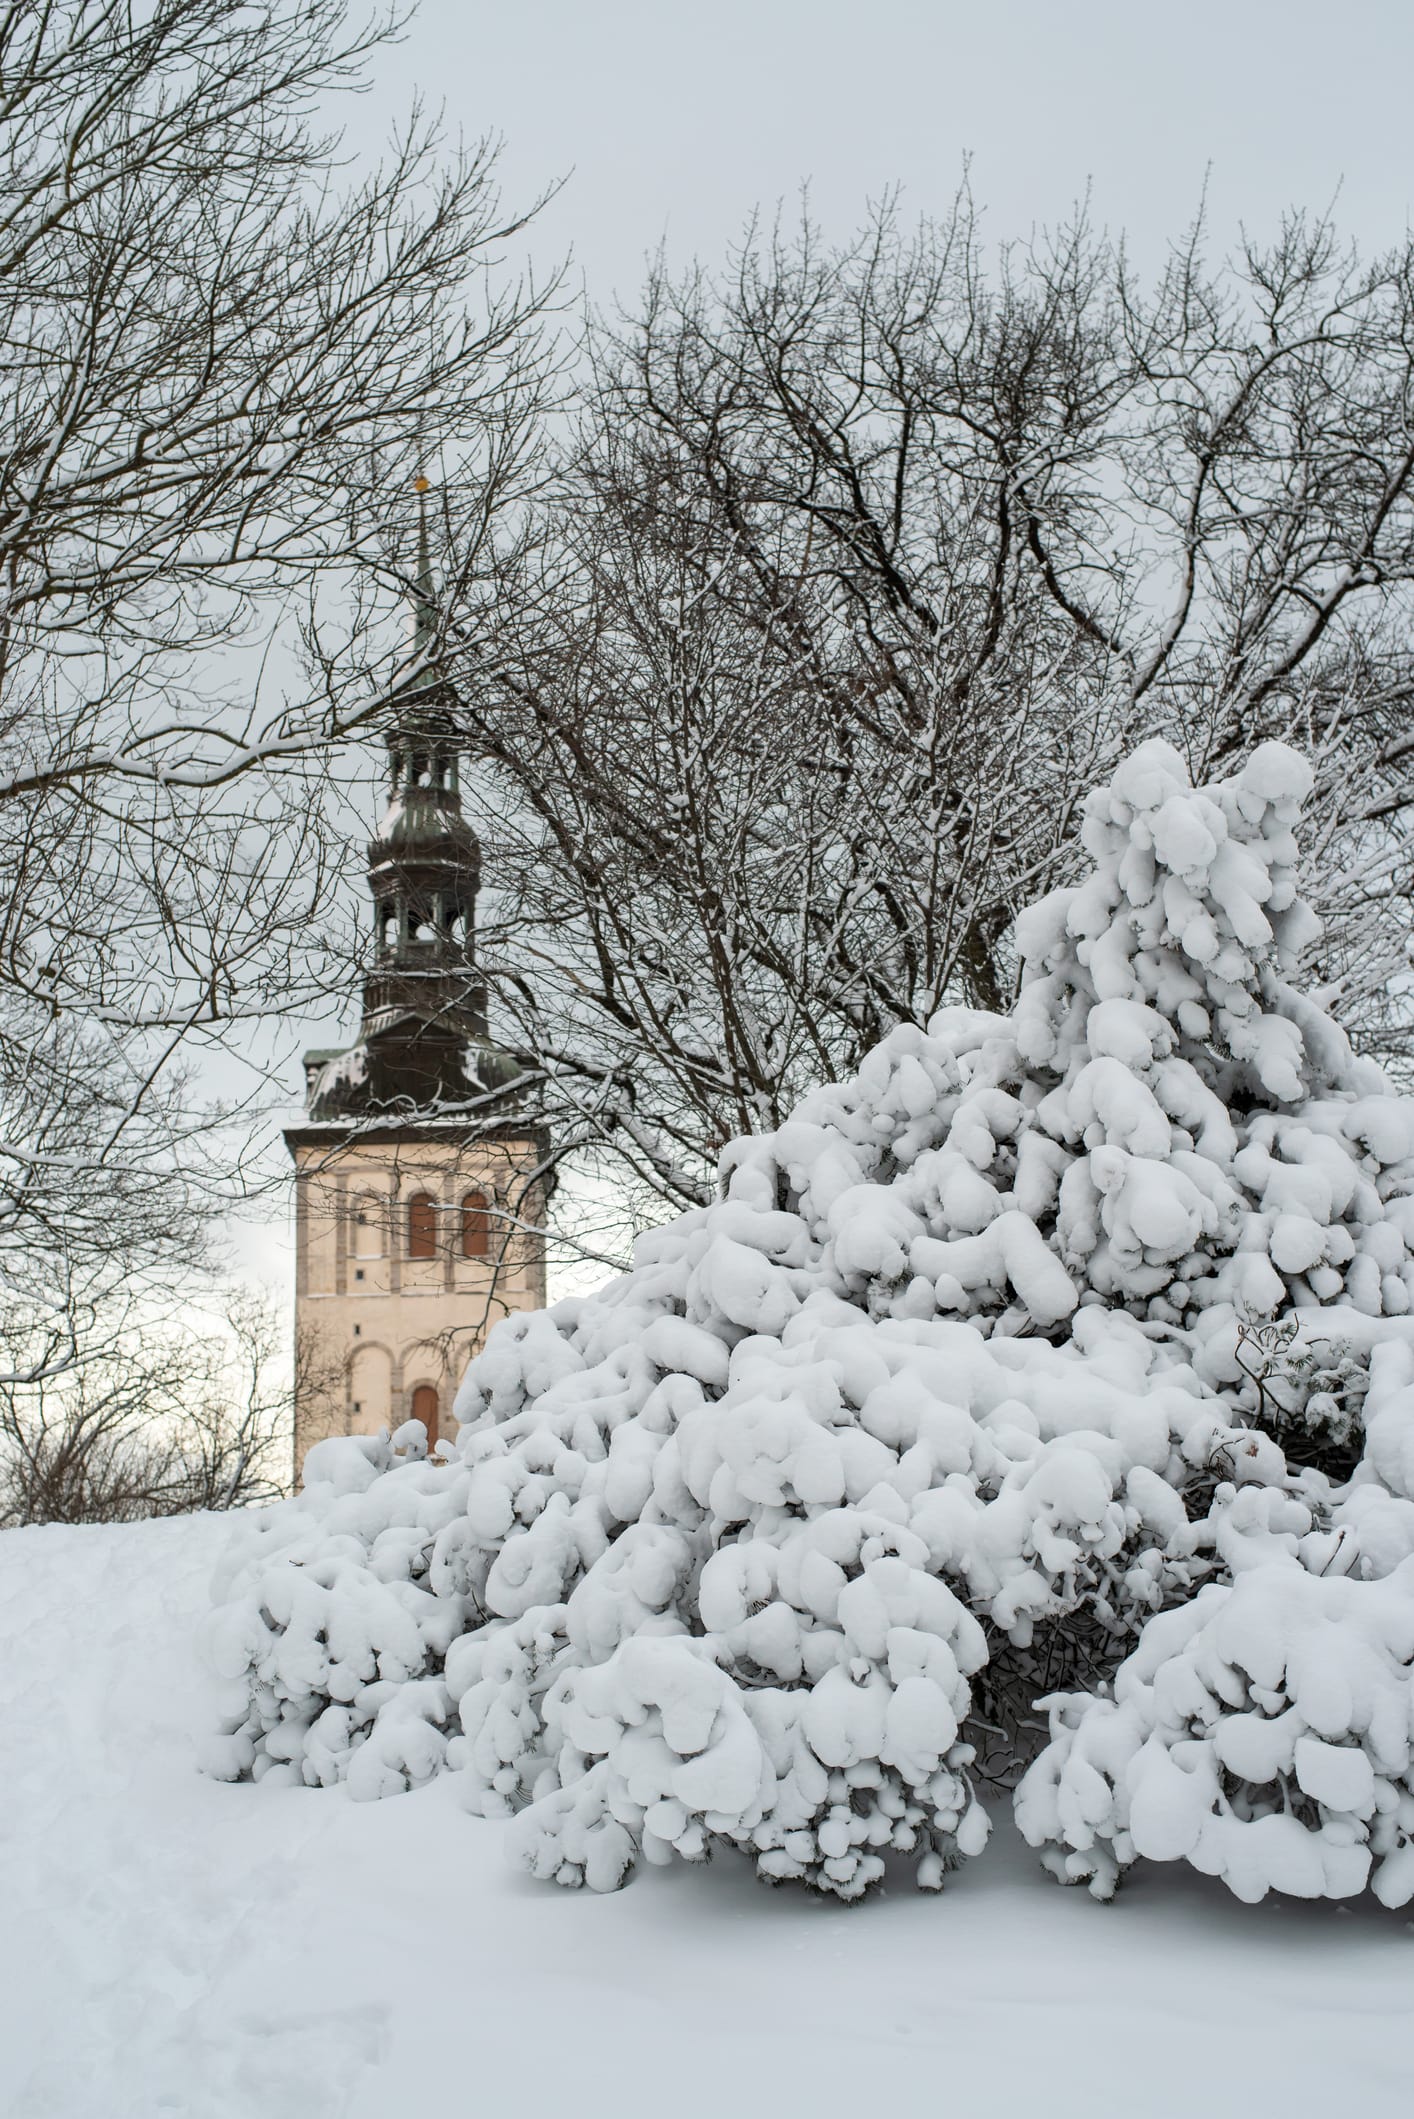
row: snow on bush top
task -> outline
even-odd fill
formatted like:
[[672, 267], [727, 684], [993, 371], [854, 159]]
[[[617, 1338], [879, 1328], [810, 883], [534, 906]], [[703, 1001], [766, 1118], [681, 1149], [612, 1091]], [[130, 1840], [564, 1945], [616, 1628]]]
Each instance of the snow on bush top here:
[[[1021, 997], [1009, 1018], [958, 1008], [887, 1038], [850, 1082], [814, 1092], [775, 1134], [735, 1142], [722, 1159], [723, 1198], [640, 1240], [631, 1272], [596, 1295], [498, 1324], [459, 1392], [460, 1435], [446, 1463], [425, 1462], [423, 1431], [324, 1442], [308, 1455], [302, 1496], [256, 1520], [231, 1552], [210, 1649], [232, 1692], [214, 1771], [388, 1792], [458, 1766], [478, 1808], [521, 1811], [520, 1847], [535, 1873], [607, 1888], [642, 1855], [701, 1859], [715, 1841], [748, 1849], [764, 1875], [857, 1897], [895, 1851], [912, 1853], [925, 1886], [986, 1838], [978, 1765], [1006, 1768], [1039, 1691], [1104, 1675], [1154, 1614], [1270, 1553], [1293, 1571], [1390, 1578], [1414, 1547], [1414, 1506], [1367, 1464], [1343, 1518], [1320, 1470], [1294, 1471], [1236, 1394], [1235, 1319], [1340, 1304], [1378, 1339], [1411, 1309], [1414, 1111], [1288, 981], [1315, 926], [1296, 894], [1294, 827], [1310, 773], [1291, 751], [1265, 745], [1232, 780], [1193, 790], [1175, 751], [1153, 742], [1088, 801], [1083, 833], [1094, 873], [1024, 915]], [[1039, 1837], [1070, 1845], [1050, 1812]]]
[[[712, 1325], [778, 1332], [791, 1312], [800, 1271], [876, 1315], [963, 1315], [987, 1327], [1057, 1333], [1081, 1302], [1102, 1302], [1161, 1323], [1189, 1324], [1215, 1303], [1263, 1316], [1284, 1305], [1346, 1301], [1370, 1316], [1406, 1314], [1412, 1299], [1414, 1113], [1321, 1011], [1285, 982], [1319, 927], [1295, 891], [1295, 822], [1311, 776], [1305, 762], [1280, 745], [1264, 745], [1233, 780], [1194, 790], [1170, 745], [1149, 742], [1088, 802], [1082, 837], [1096, 867], [1085, 883], [1053, 893], [1018, 922], [1023, 971], [1020, 1001], [1009, 1019], [957, 1007], [886, 1040], [849, 1083], [816, 1091], [776, 1134], [737, 1142], [723, 1157], [728, 1199], [764, 1217], [751, 1262], [719, 1253], [696, 1283], [687, 1313]], [[464, 1414], [476, 1418], [486, 1402], [478, 1368], [469, 1380]]]

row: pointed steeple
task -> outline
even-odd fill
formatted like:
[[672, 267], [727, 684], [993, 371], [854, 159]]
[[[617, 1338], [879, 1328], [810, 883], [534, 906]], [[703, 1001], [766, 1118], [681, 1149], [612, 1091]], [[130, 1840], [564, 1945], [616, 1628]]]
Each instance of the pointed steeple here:
[[411, 586], [412, 633], [409, 656], [394, 674], [391, 703], [393, 726], [389, 733], [390, 744], [398, 728], [411, 735], [445, 724], [449, 730], [455, 727], [457, 701], [442, 667], [440, 651], [439, 595], [431, 558], [427, 503], [430, 481], [420, 473], [414, 482], [418, 510], [416, 551]]
[[413, 483], [418, 499], [418, 535], [416, 568], [414, 580], [414, 658], [420, 658], [431, 654], [435, 647], [437, 634], [437, 608], [429, 545], [426, 496], [430, 488], [430, 481], [420, 473]]
[[337, 1111], [324, 1088], [311, 1079], [311, 1115], [335, 1117], [354, 1107], [398, 1105], [418, 1107], [458, 1101], [511, 1079], [518, 1068], [487, 1036], [485, 989], [475, 965], [475, 912], [480, 873], [480, 847], [461, 810], [459, 765], [462, 745], [457, 697], [438, 656], [438, 596], [429, 547], [425, 477], [418, 477], [418, 555], [414, 577], [412, 656], [392, 688], [386, 732], [388, 759], [387, 804], [376, 836], [369, 846], [368, 880], [374, 916], [374, 953], [364, 984], [360, 1043], [340, 1060], [360, 1055], [356, 1075], [342, 1068]]

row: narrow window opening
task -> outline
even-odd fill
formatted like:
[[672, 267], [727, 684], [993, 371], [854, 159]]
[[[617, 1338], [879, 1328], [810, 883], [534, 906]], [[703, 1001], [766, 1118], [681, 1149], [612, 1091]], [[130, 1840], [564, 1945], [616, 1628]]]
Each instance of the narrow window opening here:
[[408, 1205], [407, 1238], [407, 1254], [410, 1259], [426, 1261], [436, 1256], [436, 1213], [435, 1202], [429, 1194], [421, 1192], [411, 1198]]
[[411, 1417], [422, 1421], [427, 1433], [429, 1449], [438, 1439], [439, 1419], [439, 1402], [436, 1386], [429, 1384], [419, 1384], [412, 1392]]
[[465, 1195], [462, 1204], [462, 1255], [469, 1259], [485, 1259], [490, 1256], [491, 1238], [489, 1203], [484, 1192], [474, 1191]]

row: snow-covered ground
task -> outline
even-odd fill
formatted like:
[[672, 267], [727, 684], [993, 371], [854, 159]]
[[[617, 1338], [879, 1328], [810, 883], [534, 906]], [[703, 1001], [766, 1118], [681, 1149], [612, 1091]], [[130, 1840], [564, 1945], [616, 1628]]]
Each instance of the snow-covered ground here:
[[505, 1863], [502, 1827], [462, 1815], [453, 1778], [401, 1798], [360, 1806], [344, 1792], [217, 1785], [196, 1773], [192, 1754], [210, 1713], [192, 1642], [226, 1524], [209, 1518], [109, 1530], [44, 1529], [0, 1535], [0, 2109], [8, 2119], [344, 2119], [466, 2112], [639, 2119], [639, 2115], [1040, 2114], [1056, 2119], [1118, 2107], [1138, 2119], [1406, 2115], [1414, 2098], [1414, 1926], [1365, 1902], [1241, 1906], [1196, 1874], [1141, 1871], [1112, 1907], [1052, 1886], [1009, 1838], [968, 1864], [939, 1900], [899, 1888], [852, 1908], [765, 1889], [734, 1859], [699, 1873], [649, 1870], [611, 1899], [534, 1884]]

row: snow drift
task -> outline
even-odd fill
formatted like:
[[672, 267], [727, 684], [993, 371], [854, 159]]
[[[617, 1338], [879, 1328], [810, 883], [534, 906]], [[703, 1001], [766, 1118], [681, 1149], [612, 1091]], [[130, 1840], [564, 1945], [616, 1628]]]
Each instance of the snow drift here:
[[1056, 1873], [1107, 1892], [1134, 1855], [1196, 1861], [1249, 1898], [1266, 1889], [1413, 1897], [1414, 1413], [1414, 1109], [1289, 980], [1317, 927], [1296, 891], [1296, 826], [1310, 771], [1289, 749], [1264, 745], [1233, 779], [1193, 789], [1175, 751], [1152, 742], [1089, 799], [1083, 837], [1094, 871], [1022, 917], [1020, 999], [1006, 1018], [958, 1008], [892, 1034], [851, 1081], [815, 1092], [775, 1134], [735, 1142], [721, 1159], [721, 1199], [640, 1241], [632, 1271], [594, 1296], [499, 1324], [465, 1377], [451, 1452], [429, 1461], [421, 1428], [319, 1444], [306, 1459], [304, 1493], [250, 1523], [223, 1567], [208, 1650], [230, 1693], [208, 1764], [218, 1774], [391, 1793], [451, 1768], [484, 1813], [519, 1812], [517, 1843], [534, 1874], [609, 1889], [642, 1858], [702, 1860], [717, 1842], [746, 1850], [764, 1877], [856, 1898], [906, 1853], [925, 1888], [987, 1840], [986, 1797], [1016, 1781], [1020, 1826]]

